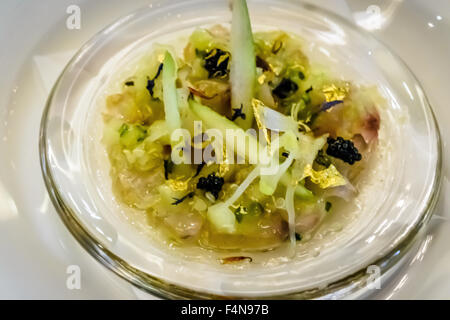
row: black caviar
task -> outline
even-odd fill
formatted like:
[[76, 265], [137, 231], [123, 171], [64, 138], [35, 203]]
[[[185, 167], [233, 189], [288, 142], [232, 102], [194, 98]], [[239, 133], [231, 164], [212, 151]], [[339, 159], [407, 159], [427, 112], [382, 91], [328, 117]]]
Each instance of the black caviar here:
[[198, 182], [197, 184], [197, 188], [209, 192], [218, 200], [219, 194], [225, 182], [223, 178], [215, 175], [215, 173], [211, 173], [213, 174], [210, 174], [206, 177], [201, 177]]
[[352, 141], [343, 139], [342, 137], [337, 137], [337, 139], [329, 138], [327, 139], [328, 147], [326, 153], [330, 156], [340, 159], [347, 163], [351, 164], [351, 165], [358, 161], [362, 160], [362, 155], [360, 154]]

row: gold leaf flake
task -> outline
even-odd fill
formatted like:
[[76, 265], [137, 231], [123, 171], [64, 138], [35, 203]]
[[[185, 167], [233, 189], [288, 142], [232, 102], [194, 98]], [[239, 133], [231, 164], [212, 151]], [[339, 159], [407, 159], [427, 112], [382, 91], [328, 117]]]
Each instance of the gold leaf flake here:
[[227, 59], [229, 58], [229, 54], [228, 53], [224, 53], [226, 54], [221, 55], [218, 60], [217, 65], [218, 66]]
[[262, 84], [260, 85], [264, 84], [266, 78], [265, 74], [261, 74], [263, 75], [259, 76], [257, 80], [259, 84]]
[[263, 131], [267, 144], [269, 146], [269, 150], [270, 148], [271, 143], [267, 127], [266, 127], [261, 119], [259, 109], [260, 108], [264, 106], [262, 102], [256, 99], [252, 99], [252, 104], [254, 115], [258, 128]]
[[185, 191], [187, 190], [189, 186], [190, 178], [183, 180], [168, 179], [167, 183], [172, 190], [175, 191]]
[[337, 87], [336, 85], [332, 84], [331, 85], [325, 86], [321, 89], [324, 94], [327, 102], [329, 102], [339, 100], [344, 100], [344, 98], [348, 95], [349, 89], [347, 86], [343, 87]]
[[310, 177], [311, 181], [316, 184], [323, 189], [331, 187], [335, 187], [344, 185], [347, 183], [345, 179], [339, 172], [334, 165], [330, 165], [330, 167], [324, 170], [318, 171], [313, 170], [311, 165], [309, 164], [305, 166], [304, 173], [304, 177]]

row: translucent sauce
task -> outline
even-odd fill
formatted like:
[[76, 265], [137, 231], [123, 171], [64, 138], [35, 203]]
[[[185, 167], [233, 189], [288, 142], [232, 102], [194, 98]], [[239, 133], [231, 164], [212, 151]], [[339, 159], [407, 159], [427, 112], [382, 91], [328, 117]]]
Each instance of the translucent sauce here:
[[[231, 105], [230, 69], [232, 61], [229, 30], [219, 25], [208, 29], [199, 29], [193, 32], [186, 44], [182, 56], [176, 56], [172, 47], [154, 46], [133, 69], [135, 74], [122, 80], [118, 92], [107, 97], [103, 117], [105, 126], [103, 140], [112, 167], [110, 172], [114, 193], [123, 204], [140, 210], [147, 215], [149, 227], [162, 231], [167, 242], [182, 245], [225, 250], [269, 250], [289, 242], [289, 213], [287, 209], [287, 187], [295, 185], [293, 205], [295, 242], [307, 242], [324, 223], [336, 223], [342, 209], [351, 205], [358, 191], [354, 186], [365, 174], [376, 153], [380, 123], [379, 108], [384, 102], [376, 89], [333, 78], [325, 68], [311, 65], [303, 50], [303, 40], [282, 31], [254, 32], [256, 72], [252, 128], [270, 133], [276, 119], [282, 119], [282, 126], [290, 127], [281, 136], [290, 134], [295, 140], [285, 138], [276, 154], [280, 162], [293, 161], [274, 186], [274, 178], [257, 176], [234, 202], [228, 205], [227, 201], [247, 179], [256, 165], [217, 163], [174, 164], [172, 157], [174, 146], [170, 139], [171, 131], [166, 117], [163, 91], [167, 52], [174, 56], [176, 64], [175, 86], [182, 127], [191, 133], [191, 138], [184, 148], [205, 150], [212, 141], [196, 140], [194, 133], [194, 121], [203, 120], [205, 107], [223, 119], [216, 125], [225, 127], [244, 118], [239, 107]], [[275, 111], [273, 118], [263, 119], [271, 110]]]

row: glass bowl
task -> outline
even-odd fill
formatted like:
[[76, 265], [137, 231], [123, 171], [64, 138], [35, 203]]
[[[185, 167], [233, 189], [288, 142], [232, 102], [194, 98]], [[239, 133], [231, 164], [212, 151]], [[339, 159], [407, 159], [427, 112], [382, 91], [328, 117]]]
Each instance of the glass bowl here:
[[363, 190], [364, 195], [357, 199], [358, 215], [342, 230], [304, 247], [295, 259], [276, 260], [263, 256], [248, 267], [224, 266], [217, 262], [223, 252], [181, 252], [165, 246], [148, 235], [145, 220], [139, 212], [127, 214], [113, 196], [108, 173], [108, 161], [101, 143], [102, 129], [99, 103], [104, 97], [109, 83], [129, 70], [130, 62], [137, 58], [154, 42], [163, 42], [196, 27], [220, 23], [228, 24], [232, 17], [226, 0], [190, 0], [156, 2], [116, 21], [97, 34], [81, 48], [66, 67], [53, 88], [43, 115], [40, 137], [40, 154], [43, 176], [52, 201], [65, 225], [84, 248], [105, 267], [144, 291], [166, 298], [344, 298], [365, 290], [375, 267], [382, 276], [400, 261], [430, 217], [439, 191], [441, 172], [441, 149], [438, 128], [428, 101], [417, 80], [405, 64], [374, 37], [334, 14], [297, 1], [261, 0], [248, 0], [254, 29], [279, 28], [298, 34], [305, 39], [305, 50], [311, 58], [332, 64], [339, 74], [358, 83], [376, 84], [387, 102], [382, 118], [380, 138], [385, 144], [378, 169], [373, 171], [372, 184]]

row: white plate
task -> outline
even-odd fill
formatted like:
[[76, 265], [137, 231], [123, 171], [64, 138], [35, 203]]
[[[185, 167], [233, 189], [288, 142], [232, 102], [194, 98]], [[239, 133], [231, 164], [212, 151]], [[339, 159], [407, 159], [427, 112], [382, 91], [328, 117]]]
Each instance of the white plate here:
[[[2, 46], [0, 54], [0, 218], [0, 298], [108, 299], [150, 298], [99, 265], [78, 245], [62, 224], [48, 199], [41, 177], [37, 142], [41, 115], [49, 90], [67, 61], [76, 50], [96, 32], [119, 17], [149, 4], [147, 0], [126, 1], [112, 0], [81, 1], [67, 0], [26, 1], [2, 0], [0, 4], [0, 39]], [[450, 193], [449, 170], [446, 160], [450, 156], [448, 148], [450, 114], [448, 85], [450, 78], [450, 2], [446, 0], [423, 1], [419, 0], [382, 0], [378, 1], [346, 0], [322, 0], [313, 2], [335, 11], [370, 29], [406, 61], [423, 85], [438, 118], [444, 145], [444, 179], [442, 195]], [[441, 196], [435, 215], [422, 239], [405, 259], [403, 266], [380, 284], [382, 289], [373, 291], [371, 298], [429, 299], [433, 298], [450, 299], [450, 202]], [[81, 8], [81, 29], [69, 30], [66, 25], [67, 8], [75, 4]], [[68, 278], [67, 270], [70, 265], [80, 266], [81, 274], [81, 289], [68, 290], [66, 283]]]

